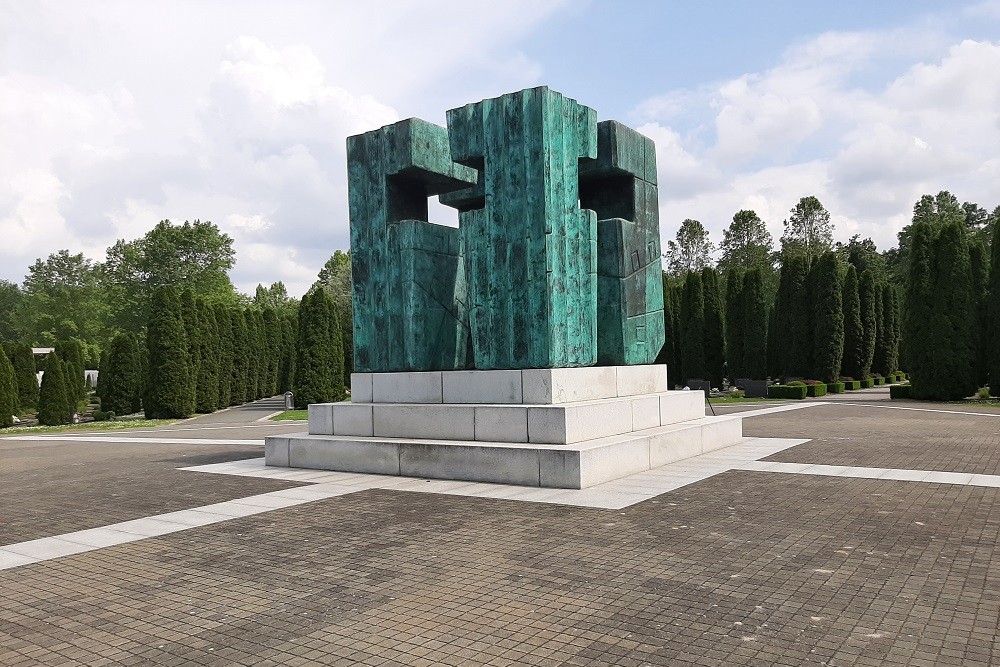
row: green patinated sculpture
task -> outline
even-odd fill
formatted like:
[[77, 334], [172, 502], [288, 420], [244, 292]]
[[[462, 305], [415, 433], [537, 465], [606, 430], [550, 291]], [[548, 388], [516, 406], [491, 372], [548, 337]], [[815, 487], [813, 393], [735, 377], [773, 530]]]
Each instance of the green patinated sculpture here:
[[598, 156], [596, 160], [582, 162], [580, 170], [581, 207], [597, 211], [598, 221], [598, 337], [597, 357], [599, 365], [628, 365], [652, 363], [662, 348], [665, 337], [664, 327], [655, 148], [653, 141], [616, 121], [603, 121], [598, 126]]
[[469, 186], [477, 180], [475, 171], [451, 161], [446, 129], [421, 120], [411, 119], [348, 138], [348, 164], [354, 323], [355, 369], [374, 372], [464, 369], [470, 365], [465, 290], [465, 274], [461, 259], [459, 229], [428, 223], [428, 196]]
[[[655, 154], [651, 140], [614, 121], [597, 124], [595, 111], [544, 87], [501, 96], [448, 111], [448, 130], [414, 118], [348, 139], [349, 189], [354, 299], [355, 367], [360, 371], [540, 368], [651, 363], [664, 343]], [[460, 229], [427, 223], [427, 197], [433, 195], [459, 210]]]
[[507, 369], [588, 366], [596, 362], [597, 319], [596, 314], [596, 214], [579, 206], [579, 158], [596, 158], [596, 112], [547, 88], [535, 88], [452, 109], [447, 115], [452, 159], [481, 169], [478, 187], [441, 196], [442, 203], [458, 207], [469, 293], [469, 311], [475, 366], [481, 369]]

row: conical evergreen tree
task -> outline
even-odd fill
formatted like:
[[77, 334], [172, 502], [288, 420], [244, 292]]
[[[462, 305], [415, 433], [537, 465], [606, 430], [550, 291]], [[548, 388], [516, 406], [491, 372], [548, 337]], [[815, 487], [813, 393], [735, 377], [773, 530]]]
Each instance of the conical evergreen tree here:
[[780, 330], [778, 326], [778, 312], [777, 305], [775, 302], [769, 310], [767, 328], [768, 333], [767, 344], [767, 355], [766, 364], [768, 376], [775, 378], [781, 375], [781, 365], [782, 345], [781, 341], [784, 335]]
[[894, 373], [898, 368], [898, 335], [899, 326], [895, 290], [891, 284], [883, 285], [881, 300], [881, 314], [879, 322], [875, 360], [873, 364], [874, 369], [884, 376]]
[[219, 401], [219, 364], [221, 355], [218, 325], [215, 316], [214, 309], [203, 300], [199, 299], [196, 303], [199, 326], [198, 351], [199, 365], [196, 392], [196, 411], [200, 413], [208, 413], [213, 412], [217, 409]]
[[68, 401], [63, 370], [63, 363], [56, 350], [48, 354], [45, 361], [45, 367], [40, 389], [39, 400], [38, 420], [41, 425], [58, 425], [70, 423], [70, 414], [67, 408]]
[[119, 333], [112, 340], [105, 368], [102, 372], [104, 392], [101, 402], [102, 410], [113, 412], [117, 415], [124, 415], [138, 412], [141, 408], [142, 379], [141, 374], [140, 350], [137, 342], [130, 334]]
[[21, 411], [30, 411], [36, 409], [38, 405], [39, 386], [34, 356], [30, 346], [23, 344], [15, 344], [8, 349], [8, 357], [14, 369], [15, 379], [17, 387], [18, 401]]
[[82, 349], [78, 340], [71, 338], [57, 343], [56, 350], [64, 364], [69, 364], [70, 368], [64, 369], [65, 374], [63, 379], [72, 398], [75, 406], [76, 402], [83, 399], [86, 392]]
[[147, 335], [149, 370], [148, 386], [144, 403], [146, 418], [185, 418], [193, 413], [193, 403], [189, 347], [184, 314], [180, 298], [172, 285], [155, 287], [152, 295]]
[[233, 377], [235, 373], [234, 366], [233, 329], [231, 311], [223, 305], [217, 303], [213, 308], [217, 326], [219, 349], [218, 377], [219, 383], [217, 392], [218, 396], [216, 407], [219, 409], [228, 407], [231, 403]]
[[673, 306], [672, 313], [673, 317], [672, 330], [674, 333], [674, 343], [672, 351], [673, 359], [673, 365], [676, 370], [674, 386], [684, 386], [684, 381], [682, 378], [682, 366], [681, 359], [682, 355], [681, 340], [682, 336], [681, 319], [681, 305], [683, 298], [684, 285], [682, 281], [674, 281], [671, 285], [671, 298]]
[[104, 383], [102, 379], [104, 373], [107, 368], [110, 345], [105, 345], [101, 352], [98, 370], [99, 371], [97, 383], [95, 390], [95, 395], [99, 398], [103, 398], [104, 392]]
[[902, 343], [905, 347], [906, 369], [914, 386], [928, 386], [931, 368], [931, 357], [937, 353], [931, 346], [926, 329], [932, 321], [933, 311], [934, 264], [933, 259], [934, 251], [933, 247], [934, 237], [930, 223], [919, 221], [913, 224], [909, 250], [909, 260], [906, 299], [906, 308], [902, 324]]
[[233, 371], [230, 396], [230, 405], [238, 405], [248, 401], [250, 396], [248, 383], [249, 371], [251, 361], [246, 320], [243, 310], [239, 308], [235, 308], [230, 311], [233, 349]]
[[874, 275], [871, 271], [866, 269], [859, 275], [859, 295], [863, 335], [861, 339], [861, 349], [859, 354], [862, 378], [870, 377], [877, 334], [877, 324], [876, 315], [877, 311], [878, 291]]
[[323, 290], [317, 289], [303, 297], [299, 307], [299, 318], [298, 329], [299, 333], [295, 385], [293, 390], [296, 408], [303, 409], [310, 404], [332, 401], [335, 391], [332, 380], [332, 357], [326, 348], [329, 338], [329, 299]]
[[969, 249], [971, 272], [971, 295], [975, 316], [975, 325], [972, 332], [975, 362], [974, 367], [975, 384], [980, 387], [988, 384], [988, 371], [989, 357], [987, 343], [986, 332], [989, 326], [988, 315], [988, 301], [987, 294], [989, 279], [989, 261], [987, 249], [982, 237], [972, 237], [969, 242]]
[[750, 379], [762, 380], [767, 378], [766, 350], [768, 310], [763, 275], [758, 267], [747, 272], [744, 278], [742, 293], [742, 324], [744, 335], [742, 367]]
[[2, 346], [0, 346], [0, 428], [8, 427], [13, 425], [13, 417], [20, 411], [19, 398], [14, 368]]
[[704, 293], [700, 274], [691, 270], [685, 277], [680, 313], [681, 335], [680, 341], [681, 351], [681, 382], [682, 386], [692, 379], [707, 379], [707, 371], [705, 359], [704, 330]]
[[291, 390], [294, 384], [296, 355], [296, 340], [295, 332], [297, 323], [287, 316], [281, 318], [282, 342], [279, 381], [279, 393], [284, 393]]
[[272, 308], [266, 308], [262, 314], [267, 346], [267, 370], [265, 396], [275, 396], [278, 392], [278, 377], [280, 369], [281, 341], [281, 325], [277, 312]]
[[328, 298], [325, 302], [329, 324], [327, 339], [331, 355], [331, 380], [334, 390], [334, 400], [342, 400], [345, 395], [344, 359], [342, 333], [339, 310], [335, 302]]
[[843, 291], [844, 349], [841, 371], [842, 375], [854, 379], [863, 379], [863, 348], [862, 339], [865, 333], [862, 321], [862, 312], [857, 271], [854, 265], [848, 265]]
[[268, 383], [269, 355], [267, 335], [261, 310], [253, 309], [252, 314], [254, 322], [257, 351], [257, 357], [258, 365], [256, 369], [256, 397], [259, 399], [270, 395], [268, 392]]
[[200, 360], [199, 356], [200, 350], [200, 331], [197, 308], [193, 290], [189, 288], [183, 291], [180, 298], [181, 312], [186, 338], [188, 357], [188, 386], [186, 398], [188, 415], [194, 413], [196, 405], [197, 384]]
[[722, 296], [717, 272], [712, 267], [705, 267], [701, 273], [705, 304], [704, 308], [705, 326], [705, 355], [707, 376], [712, 386], [721, 389], [725, 372], [725, 329]]
[[987, 343], [987, 363], [989, 374], [990, 396], [1000, 396], [1000, 222], [994, 222], [992, 226], [992, 239], [990, 259], [989, 284], [986, 309], [988, 321], [988, 325], [985, 332]]
[[814, 378], [828, 383], [836, 381], [839, 376], [844, 347], [843, 291], [836, 254], [832, 251], [827, 251], [820, 258], [813, 273], [813, 288], [815, 296], [813, 304], [814, 324], [813, 334], [814, 352]]
[[791, 339], [784, 374], [790, 376], [805, 377], [811, 374], [813, 351], [813, 316], [809, 259], [801, 255], [793, 255], [786, 258], [781, 272], [788, 271], [788, 310], [786, 315], [788, 331]]
[[259, 388], [261, 356], [260, 333], [258, 329], [254, 311], [248, 307], [243, 313], [246, 330], [246, 352], [248, 360], [246, 384], [247, 391], [246, 400], [251, 401], [256, 400], [260, 397]]
[[973, 329], [975, 325], [975, 311], [972, 301], [971, 266], [965, 230], [961, 222], [947, 222], [941, 226], [939, 233], [933, 244], [930, 318], [922, 333], [933, 351], [922, 363], [921, 373], [913, 375], [911, 394], [914, 398], [938, 400], [957, 400], [971, 395], [976, 389], [974, 365]]
[[731, 383], [735, 383], [736, 379], [746, 377], [742, 366], [743, 360], [744, 335], [742, 317], [742, 291], [744, 278], [742, 268], [734, 267], [728, 272], [726, 280], [725, 311], [726, 349], [727, 370]]

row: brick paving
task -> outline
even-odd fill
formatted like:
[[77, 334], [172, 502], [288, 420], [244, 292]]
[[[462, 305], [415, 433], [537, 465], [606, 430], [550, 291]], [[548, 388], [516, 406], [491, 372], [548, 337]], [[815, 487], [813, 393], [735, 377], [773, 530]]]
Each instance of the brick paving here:
[[[1000, 475], [1000, 411], [985, 408], [978, 410], [989, 416], [982, 417], [937, 411], [932, 412], [838, 405], [830, 405], [763, 416], [745, 422], [744, 435], [753, 436], [813, 438], [810, 442], [771, 456], [766, 459], [786, 462], [946, 471]], [[950, 406], [956, 410], [971, 411], [964, 407]]]
[[223, 445], [185, 445], [39, 441], [23, 441], [0, 438], [0, 545], [60, 534], [291, 487], [299, 484], [274, 480], [239, 479], [177, 472], [178, 467], [244, 459], [263, 456], [263, 447]]
[[[651, 665], [1000, 665], [1000, 489], [734, 470], [621, 510], [599, 510], [491, 499], [371, 490], [0, 572], [0, 664], [6, 665]], [[996, 473], [1000, 419], [831, 405], [753, 418], [745, 423], [748, 436], [815, 437], [814, 441], [777, 454], [773, 460], [947, 470]], [[119, 472], [174, 488], [193, 483], [187, 507], [210, 502], [207, 490], [226, 483], [226, 477], [176, 471], [178, 456], [156, 446], [156, 452], [118, 460]], [[262, 492], [273, 481], [232, 477], [236, 495]], [[238, 447], [197, 446], [205, 456], [237, 457]], [[83, 500], [90, 492], [83, 474], [76, 489]], [[108, 448], [94, 446], [94, 466]], [[73, 448], [58, 465], [72, 466]]]

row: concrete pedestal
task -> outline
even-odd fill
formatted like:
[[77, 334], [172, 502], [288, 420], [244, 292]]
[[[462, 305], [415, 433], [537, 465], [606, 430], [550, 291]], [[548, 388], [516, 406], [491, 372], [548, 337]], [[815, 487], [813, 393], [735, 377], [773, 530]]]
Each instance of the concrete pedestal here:
[[501, 371], [451, 371], [415, 373], [353, 374], [351, 402], [310, 405], [308, 433], [267, 437], [265, 459], [268, 465], [563, 488], [584, 488], [733, 444], [742, 439], [742, 425], [739, 416], [705, 417], [703, 392], [667, 391], [665, 366], [637, 366]]

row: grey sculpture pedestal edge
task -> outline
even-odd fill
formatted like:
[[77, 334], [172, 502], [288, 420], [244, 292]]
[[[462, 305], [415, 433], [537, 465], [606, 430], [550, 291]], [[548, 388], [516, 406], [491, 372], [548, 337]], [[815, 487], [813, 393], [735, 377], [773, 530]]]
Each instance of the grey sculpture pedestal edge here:
[[[546, 371], [552, 380], [541, 405], [522, 403], [530, 391], [522, 391], [516, 404], [508, 392], [494, 403], [447, 403], [432, 396], [444, 396], [450, 379], [463, 384], [482, 400], [485, 391], [468, 386], [481, 380], [493, 382], [502, 378], [490, 371], [478, 376], [460, 371], [406, 378], [394, 373], [392, 386], [417, 399], [416, 386], [429, 380], [435, 390], [425, 403], [377, 403], [377, 396], [366, 395], [367, 401], [350, 403], [314, 405], [310, 410], [310, 432], [268, 437], [265, 441], [265, 463], [275, 466], [555, 488], [583, 489], [741, 442], [743, 420], [738, 416], [705, 417], [701, 392], [663, 391], [667, 379], [659, 366]], [[619, 423], [613, 434], [605, 435], [595, 423], [593, 437], [580, 436], [556, 438], [557, 442], [529, 442], [530, 419], [517, 441], [477, 440], [475, 423], [481, 413], [504, 421], [493, 425], [496, 432], [512, 434], [515, 430], [502, 422], [523, 420], [521, 411], [565, 418], [572, 426], [575, 414], [604, 413], [618, 417], [600, 419], [600, 424]], [[426, 428], [418, 434], [419, 415], [427, 414], [429, 423], [440, 422], [442, 437], [429, 436]], [[595, 374], [604, 374], [603, 398], [593, 399]], [[342, 434], [341, 428], [358, 428], [358, 413], [366, 417], [362, 430], [354, 434]], [[645, 376], [645, 382], [613, 383], [612, 378]], [[652, 406], [658, 407], [657, 420], [639, 419]], [[555, 402], [571, 396], [586, 396], [589, 400]], [[399, 428], [408, 421], [415, 426], [409, 434]], [[414, 386], [400, 386], [399, 380], [411, 380]], [[577, 420], [577, 433], [586, 420]], [[399, 400], [399, 394], [384, 397]], [[470, 420], [468, 428], [459, 427]]]

